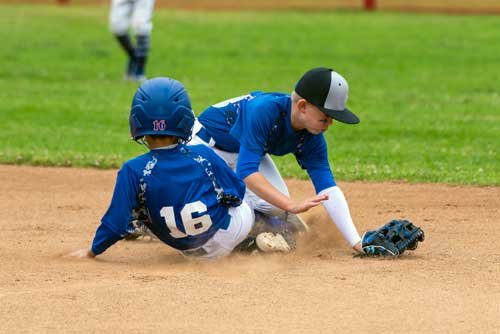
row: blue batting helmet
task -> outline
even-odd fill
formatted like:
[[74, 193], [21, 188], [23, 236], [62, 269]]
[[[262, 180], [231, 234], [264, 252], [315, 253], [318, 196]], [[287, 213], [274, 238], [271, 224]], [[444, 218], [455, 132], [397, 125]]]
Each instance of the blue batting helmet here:
[[134, 141], [147, 135], [167, 135], [179, 137], [185, 140], [189, 140], [194, 123], [194, 115], [191, 108], [190, 99], [184, 87], [179, 81], [169, 78], [155, 78], [146, 81], [139, 87], [133, 98], [129, 120], [131, 135]]

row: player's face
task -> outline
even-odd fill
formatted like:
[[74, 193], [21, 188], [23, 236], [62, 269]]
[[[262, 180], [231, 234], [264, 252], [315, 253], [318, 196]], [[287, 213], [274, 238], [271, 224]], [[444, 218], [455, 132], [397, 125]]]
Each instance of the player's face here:
[[326, 131], [331, 124], [332, 126], [332, 118], [324, 113], [317, 107], [307, 102], [305, 108], [306, 113], [305, 122], [305, 126], [308, 132], [314, 134], [318, 134]]

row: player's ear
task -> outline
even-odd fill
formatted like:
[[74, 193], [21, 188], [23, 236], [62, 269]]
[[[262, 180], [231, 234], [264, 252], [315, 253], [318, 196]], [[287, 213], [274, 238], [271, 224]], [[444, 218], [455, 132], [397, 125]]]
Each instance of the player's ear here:
[[305, 112], [307, 104], [307, 101], [304, 99], [302, 98], [297, 101], [297, 108], [299, 111], [300, 112]]

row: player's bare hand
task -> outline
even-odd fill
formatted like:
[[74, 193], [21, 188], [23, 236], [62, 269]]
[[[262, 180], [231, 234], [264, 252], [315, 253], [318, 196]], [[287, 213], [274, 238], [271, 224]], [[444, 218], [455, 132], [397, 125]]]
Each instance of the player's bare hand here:
[[72, 258], [81, 258], [79, 259], [88, 258], [94, 258], [95, 256], [91, 250], [87, 248], [83, 249], [80, 249], [76, 251], [72, 252], [65, 256], [65, 257]]
[[305, 212], [314, 207], [317, 206], [329, 198], [327, 194], [323, 194], [325, 195], [317, 195], [313, 197], [307, 199], [300, 203], [296, 204], [286, 211], [288, 211], [295, 214]]

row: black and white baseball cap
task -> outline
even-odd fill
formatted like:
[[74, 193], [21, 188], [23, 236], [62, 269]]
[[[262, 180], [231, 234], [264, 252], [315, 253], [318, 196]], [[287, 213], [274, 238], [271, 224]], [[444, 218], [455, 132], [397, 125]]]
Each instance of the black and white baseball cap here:
[[344, 123], [352, 124], [356, 124], [360, 122], [359, 118], [356, 115], [346, 108], [346, 104], [348, 97], [348, 85], [346, 80], [339, 74], [331, 69], [321, 67], [312, 69], [306, 72], [298, 82], [295, 88], [295, 92], [309, 102], [317, 107], [323, 112], [334, 119]]

